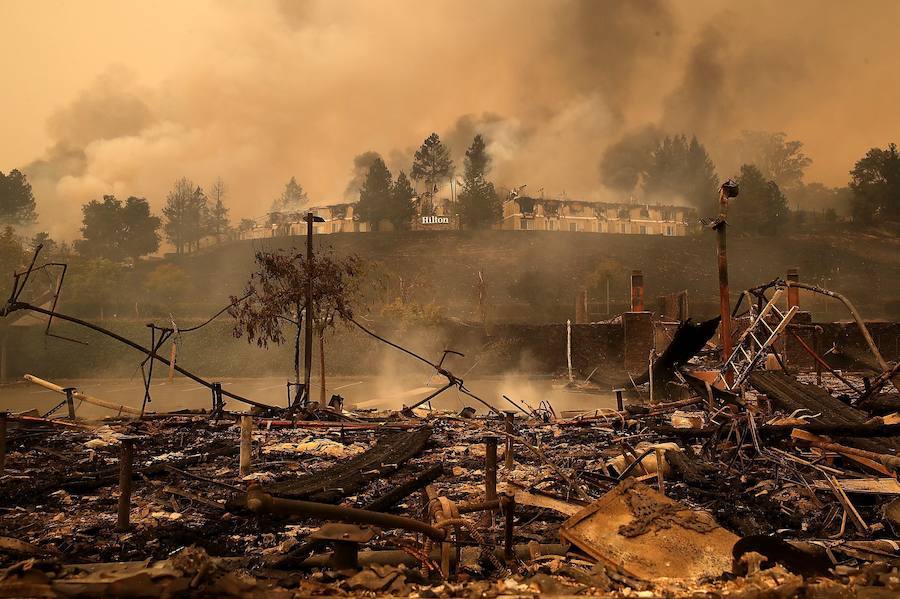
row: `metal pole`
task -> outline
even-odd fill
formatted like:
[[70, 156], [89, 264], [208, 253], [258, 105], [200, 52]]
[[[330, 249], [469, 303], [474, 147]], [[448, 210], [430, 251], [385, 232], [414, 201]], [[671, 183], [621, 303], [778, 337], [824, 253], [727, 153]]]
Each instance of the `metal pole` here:
[[514, 466], [513, 443], [512, 435], [514, 434], [514, 425], [515, 411], [505, 411], [505, 428], [507, 435], [506, 442], [505, 468], [510, 471]]
[[505, 514], [505, 533], [504, 556], [507, 561], [511, 561], [514, 557], [513, 539], [515, 503], [514, 495], [507, 493], [504, 497], [503, 506]]
[[666, 493], [665, 489], [664, 466], [666, 450], [662, 448], [655, 448], [655, 454], [656, 460], [658, 489], [661, 494], [665, 495]]
[[[821, 353], [820, 345], [819, 328], [817, 325], [813, 330], [814, 351], [818, 357]], [[818, 360], [814, 360], [816, 367], [816, 384], [821, 387], [822, 381], [822, 368], [821, 364]]]
[[252, 512], [288, 515], [300, 515], [355, 524], [368, 524], [386, 528], [398, 528], [422, 534], [437, 542], [443, 542], [447, 536], [446, 530], [436, 528], [424, 522], [407, 517], [355, 508], [307, 501], [277, 498], [261, 490], [257, 484], [251, 484], [247, 492], [247, 506]]
[[133, 440], [129, 439], [121, 439], [120, 466], [120, 473], [119, 486], [120, 492], [118, 506], [117, 531], [122, 532], [127, 532], [130, 528], [130, 502], [132, 487], [132, 481], [133, 459], [134, 453]]
[[610, 277], [611, 276], [607, 275], [606, 280], [606, 315], [610, 315]]
[[[497, 500], [497, 452], [498, 442], [497, 437], [490, 436], [485, 439], [485, 501]], [[485, 522], [488, 527], [493, 526], [494, 521], [493, 512], [489, 511], [485, 516]]]
[[74, 421], [76, 419], [76, 415], [73, 396], [75, 389], [74, 387], [68, 387], [63, 389], [66, 395], [66, 400], [68, 411], [68, 415], [69, 419]]
[[[720, 328], [720, 344], [722, 348], [722, 362], [728, 361], [732, 351], [731, 326], [731, 315], [729, 289], [727, 259], [726, 233], [727, 224], [723, 219], [716, 228], [717, 234], [717, 254], [720, 297], [720, 313], [721, 317]], [[720, 192], [720, 208], [722, 215], [727, 212], [727, 199], [723, 188]]]
[[310, 384], [312, 357], [312, 334], [314, 318], [313, 315], [313, 289], [312, 270], [313, 248], [313, 212], [308, 212], [306, 217], [307, 223], [307, 246], [306, 251], [307, 283], [305, 303], [305, 315], [304, 364], [304, 390], [308, 402], [310, 395]]
[[252, 424], [252, 417], [249, 415], [242, 415], [240, 421], [240, 445], [239, 468], [239, 473], [242, 478], [250, 474], [251, 458]]
[[722, 356], [723, 362], [728, 360], [732, 351], [730, 305], [729, 289], [727, 265], [726, 230], [727, 225], [723, 222], [719, 227], [717, 231], [717, 247], [719, 282], [720, 292], [720, 313], [721, 317], [720, 328], [720, 344], [722, 348]]

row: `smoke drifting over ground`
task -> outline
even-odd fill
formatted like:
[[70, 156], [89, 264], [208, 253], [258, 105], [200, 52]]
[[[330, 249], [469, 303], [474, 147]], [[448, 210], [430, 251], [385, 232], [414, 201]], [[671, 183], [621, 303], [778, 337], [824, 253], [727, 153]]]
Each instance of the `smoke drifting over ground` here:
[[[293, 174], [317, 205], [351, 199], [362, 152], [379, 152], [393, 170], [408, 169], [414, 148], [433, 130], [447, 139], [461, 172], [463, 152], [476, 131], [484, 134], [494, 158], [492, 178], [502, 187], [527, 183], [529, 191], [599, 199], [621, 199], [599, 183], [598, 165], [605, 148], [639, 132], [696, 133], [711, 151], [723, 177], [737, 169], [728, 144], [743, 129], [782, 131], [803, 142], [814, 163], [808, 178], [841, 185], [852, 162], [873, 145], [885, 145], [900, 128], [900, 115], [893, 104], [897, 85], [892, 72], [892, 33], [900, 22], [900, 3], [747, 2], [738, 6], [709, 0], [686, 3], [646, 0], [626, 2], [500, 0], [488, 3], [464, 0], [429, 2], [235, 2], [226, 0], [191, 6], [160, 3], [157, 9], [192, 22], [192, 44], [171, 61], [161, 81], [148, 82], [141, 59], [120, 60], [110, 47], [106, 72], [68, 100], [46, 122], [50, 140], [46, 154], [28, 167], [38, 197], [42, 228], [64, 238], [75, 235], [82, 202], [108, 193], [146, 196], [157, 211], [175, 179], [185, 175], [204, 186], [221, 175], [229, 186], [233, 217], [259, 216]], [[78, 23], [41, 23], [73, 40], [72, 54], [77, 56]], [[28, 164], [34, 156], [20, 156], [20, 164], [0, 165], [3, 170]], [[99, 5], [81, 18], [104, 19]], [[159, 31], [159, 48], [167, 47], [166, 31]]]

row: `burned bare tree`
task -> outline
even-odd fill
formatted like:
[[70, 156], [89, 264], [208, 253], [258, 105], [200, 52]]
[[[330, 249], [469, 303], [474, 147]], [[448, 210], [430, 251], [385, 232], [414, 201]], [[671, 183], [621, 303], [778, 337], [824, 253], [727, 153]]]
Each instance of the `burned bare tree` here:
[[[255, 258], [257, 269], [251, 276], [245, 288], [245, 301], [233, 296], [229, 312], [235, 320], [233, 335], [238, 338], [246, 336], [247, 340], [265, 348], [271, 343], [279, 345], [294, 337], [294, 374], [298, 390], [301, 380], [301, 318], [305, 306], [308, 280], [312, 279], [313, 326], [320, 339], [320, 349], [324, 350], [324, 333], [339, 319], [350, 320], [353, 316], [353, 305], [357, 301], [362, 264], [357, 256], [338, 257], [330, 253], [316, 255], [309, 261], [302, 253], [279, 250], [272, 252], [257, 252]], [[321, 357], [322, 375], [324, 382], [324, 356]]]

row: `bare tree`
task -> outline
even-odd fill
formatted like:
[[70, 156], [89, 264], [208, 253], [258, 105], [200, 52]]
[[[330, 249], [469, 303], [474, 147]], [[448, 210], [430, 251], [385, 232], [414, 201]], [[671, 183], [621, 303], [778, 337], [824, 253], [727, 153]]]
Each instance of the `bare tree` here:
[[[362, 261], [356, 256], [338, 257], [331, 253], [315, 255], [309, 263], [302, 253], [278, 250], [273, 252], [257, 252], [255, 258], [257, 269], [247, 282], [242, 299], [232, 296], [232, 308], [228, 311], [235, 320], [233, 335], [239, 338], [246, 335], [248, 341], [266, 349], [270, 342], [280, 346], [292, 335], [294, 343], [294, 371], [296, 384], [301, 382], [300, 342], [301, 338], [301, 320], [306, 298], [307, 281], [312, 277], [312, 298], [315, 330], [320, 338], [320, 348], [324, 349], [324, 334], [329, 327], [333, 327], [337, 319], [352, 319], [353, 307], [359, 296]], [[324, 388], [324, 359], [322, 359], [322, 376]]]

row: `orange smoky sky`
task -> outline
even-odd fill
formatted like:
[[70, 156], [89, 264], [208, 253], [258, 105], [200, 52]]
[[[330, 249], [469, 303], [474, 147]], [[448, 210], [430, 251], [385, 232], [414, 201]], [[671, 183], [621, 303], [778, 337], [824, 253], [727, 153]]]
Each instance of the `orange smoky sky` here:
[[600, 199], [616, 195], [599, 183], [598, 162], [605, 148], [649, 123], [671, 133], [697, 134], [710, 150], [722, 177], [735, 174], [729, 145], [743, 129], [782, 131], [802, 142], [813, 161], [805, 180], [842, 186], [854, 161], [868, 149], [897, 139], [900, 123], [895, 35], [900, 25], [900, 3], [892, 1], [726, 1], [600, 0], [315, 1], [159, 0], [153, 2], [4, 0], [0, 5], [0, 65], [5, 83], [0, 102], [0, 169], [25, 168], [35, 187], [42, 228], [61, 238], [76, 235], [83, 202], [107, 194], [144, 196], [157, 211], [176, 178], [185, 176], [204, 186], [221, 176], [226, 184], [233, 218], [261, 216], [289, 177], [296, 176], [316, 205], [351, 199], [354, 158], [367, 151], [380, 152], [393, 170], [408, 170], [413, 149], [434, 130], [450, 145], [458, 164], [473, 134], [484, 133], [494, 158], [492, 177], [501, 187], [522, 184], [554, 194]]

